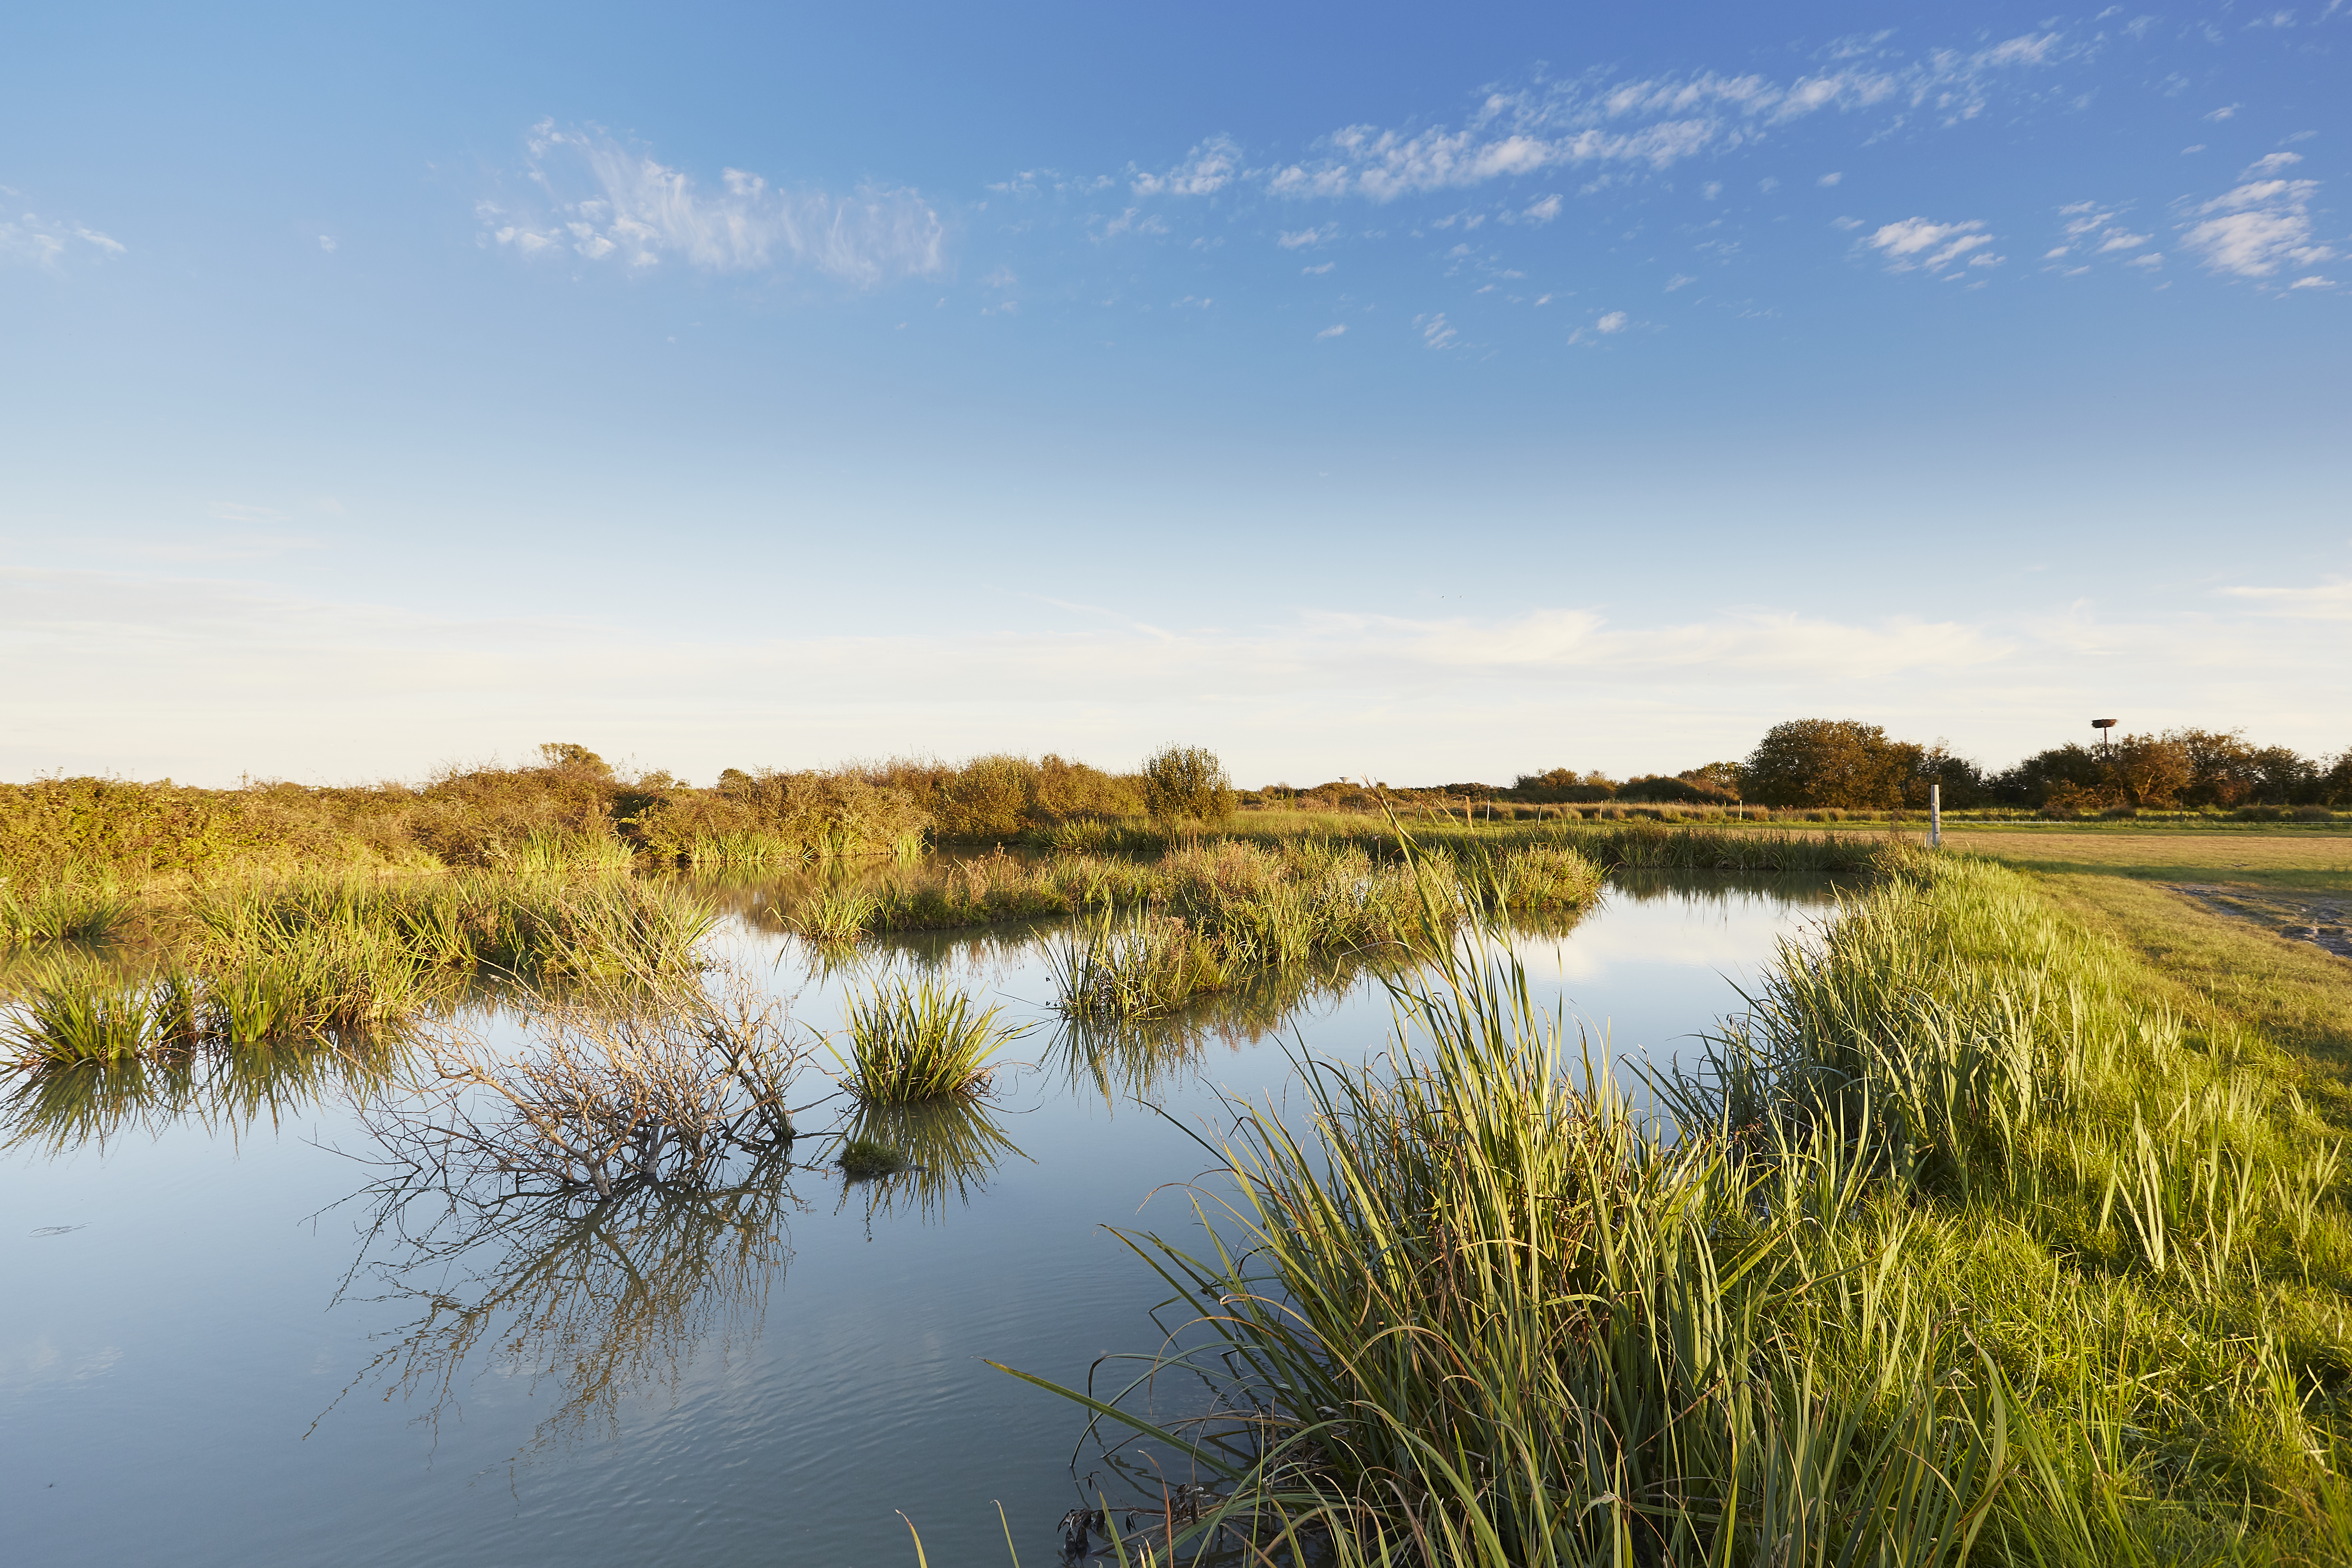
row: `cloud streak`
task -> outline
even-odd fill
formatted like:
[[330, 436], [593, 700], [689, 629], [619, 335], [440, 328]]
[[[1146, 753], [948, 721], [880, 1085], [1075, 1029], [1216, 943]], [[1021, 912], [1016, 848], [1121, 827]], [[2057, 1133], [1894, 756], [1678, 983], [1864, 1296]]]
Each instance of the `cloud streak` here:
[[730, 167], [715, 189], [597, 130], [563, 129], [543, 121], [529, 137], [530, 177], [551, 205], [538, 212], [519, 212], [490, 199], [478, 205], [484, 242], [528, 257], [571, 258], [644, 275], [674, 259], [708, 273], [749, 273], [799, 267], [867, 289], [898, 278], [938, 276], [946, 267], [946, 227], [933, 205], [910, 187], [865, 186], [849, 195], [772, 187], [764, 177]]

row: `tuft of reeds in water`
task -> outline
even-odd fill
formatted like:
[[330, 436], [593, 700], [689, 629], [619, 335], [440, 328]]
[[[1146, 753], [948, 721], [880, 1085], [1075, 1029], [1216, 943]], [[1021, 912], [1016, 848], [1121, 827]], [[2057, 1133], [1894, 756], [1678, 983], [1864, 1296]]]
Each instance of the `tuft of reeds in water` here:
[[991, 1074], [990, 1059], [1003, 1045], [1026, 1030], [1000, 1025], [1001, 1007], [980, 1008], [968, 994], [932, 975], [912, 981], [897, 976], [849, 999], [844, 1014], [849, 1045], [845, 1064], [851, 1070], [844, 1087], [867, 1105], [906, 1105], [972, 1096], [986, 1089]]
[[1057, 991], [1056, 1008], [1073, 1021], [1103, 1026], [1121, 1026], [1170, 1013], [1197, 996], [1223, 989], [1231, 978], [1227, 966], [1198, 931], [1181, 919], [1149, 914], [1122, 918], [1108, 910], [1099, 920], [1077, 921], [1048, 956]]
[[49, 962], [20, 982], [22, 994], [5, 1027], [5, 1038], [15, 1047], [19, 1065], [47, 1067], [110, 1064], [192, 1045], [197, 1035], [192, 990], [186, 977], [175, 975], [158, 981], [129, 975], [113, 967], [87, 959], [67, 958]]
[[101, 942], [110, 940], [131, 919], [132, 902], [110, 887], [56, 881], [26, 889], [0, 880], [0, 950], [51, 942]]
[[883, 900], [874, 893], [846, 889], [823, 888], [797, 901], [786, 923], [806, 940], [822, 943], [843, 943], [856, 941], [873, 928]]

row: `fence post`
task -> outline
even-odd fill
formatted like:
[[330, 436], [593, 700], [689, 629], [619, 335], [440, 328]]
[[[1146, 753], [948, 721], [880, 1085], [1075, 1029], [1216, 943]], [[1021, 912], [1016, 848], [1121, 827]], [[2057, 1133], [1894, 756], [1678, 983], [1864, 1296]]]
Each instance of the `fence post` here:
[[1932, 849], [1940, 848], [1940, 784], [1932, 784], [1930, 788], [1928, 847]]

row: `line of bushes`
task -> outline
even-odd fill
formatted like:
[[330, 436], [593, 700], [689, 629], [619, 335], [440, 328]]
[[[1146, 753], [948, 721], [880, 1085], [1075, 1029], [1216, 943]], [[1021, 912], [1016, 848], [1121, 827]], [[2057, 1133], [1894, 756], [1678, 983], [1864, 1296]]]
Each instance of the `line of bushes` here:
[[276, 781], [223, 790], [80, 776], [0, 785], [0, 894], [28, 898], [45, 885], [202, 877], [237, 868], [494, 868], [510, 869], [616, 868], [636, 863], [760, 867], [833, 856], [919, 852], [925, 844], [1038, 838], [1072, 821], [1094, 818], [1218, 819], [1234, 809], [1234, 790], [1213, 752], [1169, 746], [1132, 773], [1112, 773], [1049, 754], [1038, 760], [995, 753], [960, 763], [903, 758], [827, 770], [725, 770], [713, 786], [698, 787], [661, 771], [624, 778], [585, 746], [551, 743], [535, 766], [449, 769], [425, 783], [318, 787]]

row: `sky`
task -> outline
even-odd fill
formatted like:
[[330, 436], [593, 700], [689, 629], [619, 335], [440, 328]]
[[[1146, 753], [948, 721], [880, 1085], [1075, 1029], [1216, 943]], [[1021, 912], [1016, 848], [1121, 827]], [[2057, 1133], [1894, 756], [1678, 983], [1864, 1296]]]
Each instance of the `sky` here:
[[1501, 781], [1549, 767], [1665, 773], [1742, 755], [1782, 719], [1851, 717], [2001, 765], [2115, 717], [2134, 731], [2194, 723], [2326, 754], [2352, 746], [2352, 2], [2170, 9], [1842, 5], [1150, 5], [12, 6], [0, 25], [0, 777], [414, 779], [565, 741], [688, 778], [908, 753], [1050, 752], [1125, 769], [1164, 742], [1211, 746], [1242, 783]]

